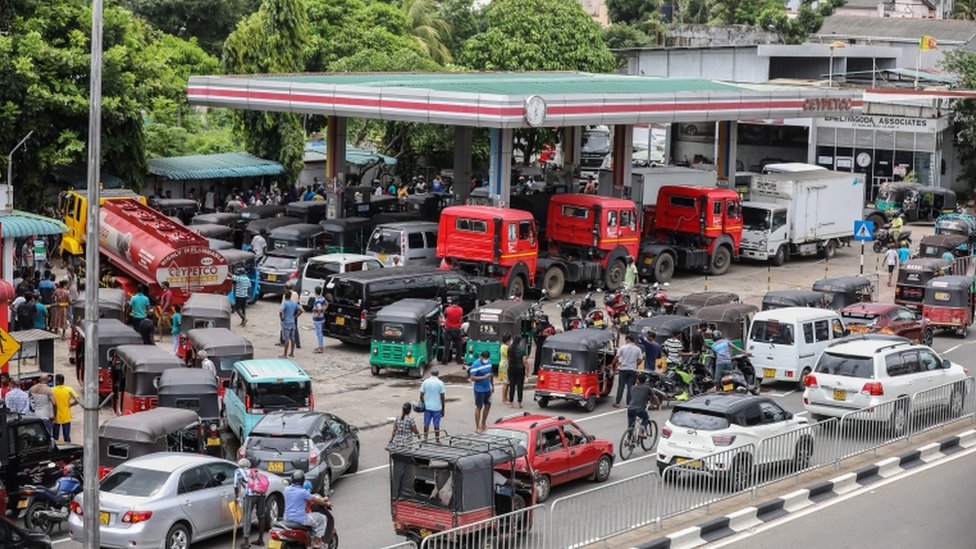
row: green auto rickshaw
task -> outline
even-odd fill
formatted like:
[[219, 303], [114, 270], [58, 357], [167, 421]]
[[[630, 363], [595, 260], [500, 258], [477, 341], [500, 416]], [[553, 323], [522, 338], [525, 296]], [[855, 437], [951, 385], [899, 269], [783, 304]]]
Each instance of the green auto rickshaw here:
[[431, 299], [406, 298], [381, 308], [373, 320], [373, 336], [371, 342], [370, 358], [371, 374], [378, 375], [381, 368], [406, 370], [412, 377], [419, 378], [423, 375], [424, 368], [442, 354], [444, 340], [440, 321], [441, 306], [439, 300]]
[[492, 364], [496, 369], [500, 362], [502, 338], [506, 333], [514, 337], [521, 334], [526, 346], [525, 354], [528, 355], [531, 351], [532, 333], [532, 319], [530, 314], [531, 304], [520, 300], [504, 299], [490, 302], [469, 313], [465, 361], [470, 364], [485, 351], [489, 351]]

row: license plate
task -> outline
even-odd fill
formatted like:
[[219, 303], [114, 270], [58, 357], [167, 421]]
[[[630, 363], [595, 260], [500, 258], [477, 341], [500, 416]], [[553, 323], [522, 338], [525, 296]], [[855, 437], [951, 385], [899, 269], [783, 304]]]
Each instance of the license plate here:
[[208, 437], [207, 440], [207, 445], [210, 446], [221, 446], [221, 439], [218, 437]]
[[731, 392], [734, 388], [732, 384], [724, 384], [723, 386], [723, 390], [727, 392]]
[[847, 392], [844, 390], [836, 389], [834, 390], [833, 391], [833, 399], [836, 401], [845, 401]]
[[583, 388], [581, 387], [574, 387], [571, 391], [575, 394], [582, 394], [583, 392]]
[[277, 280], [277, 275], [272, 274], [268, 274], [267, 276], [267, 280], [270, 282], [273, 282]]
[[776, 369], [766, 368], [763, 371], [763, 376], [766, 378], [774, 378], [776, 374]]
[[282, 542], [278, 540], [271, 539], [267, 541], [267, 545], [268, 549], [280, 549], [282, 546]]
[[643, 261], [645, 265], [650, 265], [653, 263], [654, 259], [653, 257], [645, 257]]
[[600, 327], [604, 325], [604, 322], [601, 320], [595, 320], [594, 323], [593, 323], [595, 327]]
[[693, 469], [701, 469], [701, 463], [698, 459], [693, 461], [686, 458], [676, 458], [674, 463], [681, 465], [686, 468]]
[[379, 260], [382, 262], [383, 262], [387, 261], [388, 255], [384, 253], [382, 253], [378, 255]]
[[344, 326], [345, 322], [345, 318], [340, 316], [337, 316], [335, 320], [335, 324], [338, 326]]
[[407, 357], [406, 356], [405, 361], [407, 364], [413, 364], [414, 362], [414, 358], [412, 357]]
[[420, 532], [420, 536], [422, 537], [426, 537], [430, 536], [433, 532], [429, 530], [425, 529], [421, 529]]
[[28, 499], [24, 498], [23, 498], [18, 501], [17, 508], [20, 509], [25, 509], [28, 505]]
[[110, 514], [107, 512], [100, 512], [99, 515], [99, 520], [100, 524], [104, 525], [108, 525], [110, 521]]
[[268, 472], [275, 473], [282, 473], [284, 468], [283, 466], [283, 462], [279, 461], [272, 461], [267, 463], [267, 468]]

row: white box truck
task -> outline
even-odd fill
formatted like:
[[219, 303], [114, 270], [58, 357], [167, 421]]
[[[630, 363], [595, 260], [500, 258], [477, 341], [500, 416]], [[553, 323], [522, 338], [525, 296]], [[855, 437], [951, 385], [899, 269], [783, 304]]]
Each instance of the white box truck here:
[[717, 187], [717, 176], [716, 172], [683, 167], [665, 166], [666, 167], [632, 168], [631, 185], [632, 189], [631, 198], [640, 207], [655, 205], [660, 188], [666, 185], [676, 185], [700, 187]]
[[853, 236], [854, 221], [861, 219], [864, 193], [863, 174], [817, 170], [804, 172], [760, 174], [754, 177], [750, 187], [748, 200], [743, 203], [743, 234], [741, 244], [741, 257], [771, 262], [780, 266], [792, 257], [818, 255], [831, 259], [840, 244]]

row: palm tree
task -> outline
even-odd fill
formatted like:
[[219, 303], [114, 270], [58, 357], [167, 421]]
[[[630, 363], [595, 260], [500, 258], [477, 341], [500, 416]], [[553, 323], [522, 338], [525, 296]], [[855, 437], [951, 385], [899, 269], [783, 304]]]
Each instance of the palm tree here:
[[956, 0], [953, 11], [952, 17], [956, 19], [972, 20], [976, 20], [976, 0]]
[[438, 13], [438, 0], [403, 0], [403, 8], [410, 21], [410, 33], [417, 41], [426, 53], [436, 62], [443, 65], [451, 62], [451, 53], [445, 43], [451, 35], [450, 25]]

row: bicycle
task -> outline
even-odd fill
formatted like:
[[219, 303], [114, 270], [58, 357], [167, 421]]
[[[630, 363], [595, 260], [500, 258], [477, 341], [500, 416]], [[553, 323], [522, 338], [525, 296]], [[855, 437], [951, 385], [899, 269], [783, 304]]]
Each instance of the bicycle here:
[[636, 417], [632, 425], [624, 431], [618, 447], [621, 460], [625, 461], [631, 457], [635, 448], [639, 445], [646, 452], [651, 451], [655, 446], [658, 440], [659, 432], [657, 422], [650, 418], [645, 432], [642, 418]]

